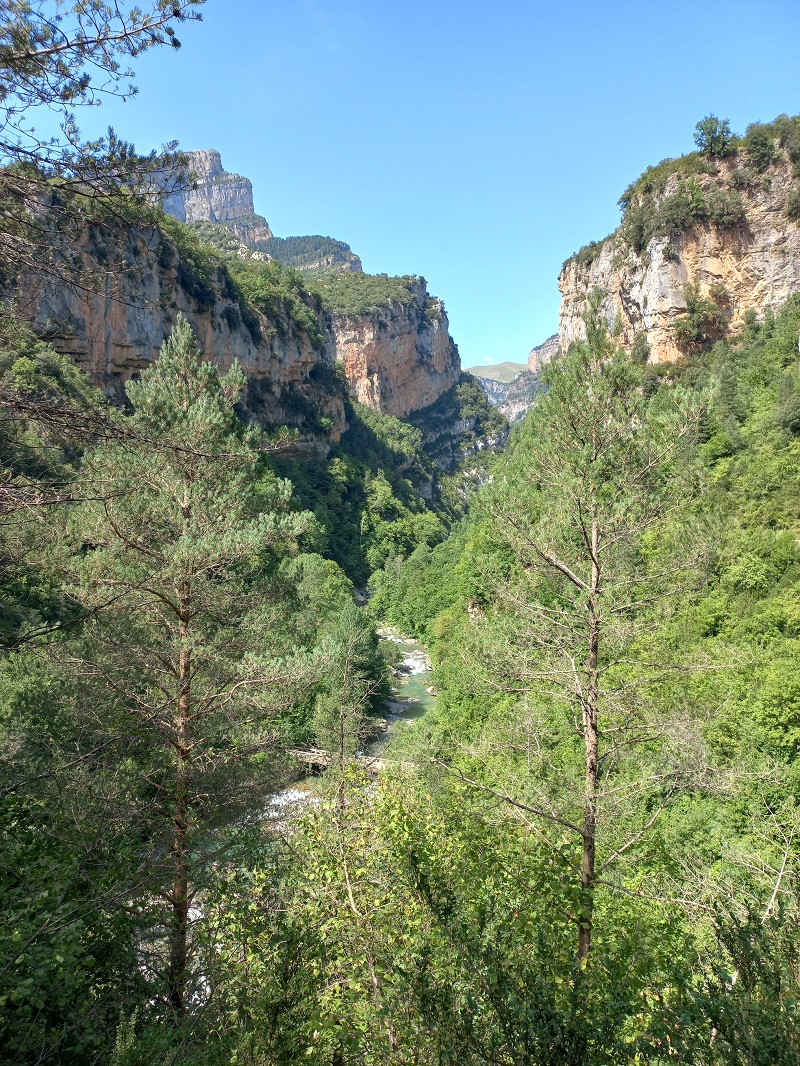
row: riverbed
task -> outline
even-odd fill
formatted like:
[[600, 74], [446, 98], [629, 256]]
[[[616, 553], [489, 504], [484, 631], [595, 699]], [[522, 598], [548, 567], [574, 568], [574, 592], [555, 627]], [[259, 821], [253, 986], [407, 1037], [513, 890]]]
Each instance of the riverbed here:
[[[431, 662], [426, 646], [385, 626], [377, 630], [380, 640], [397, 646], [402, 656], [393, 671], [390, 696], [382, 710], [382, 727], [366, 745], [363, 754], [378, 757], [385, 753], [389, 756], [392, 743], [404, 729], [408, 728], [434, 706], [436, 698], [433, 688]], [[318, 802], [317, 789], [321, 777], [310, 775], [296, 781], [289, 787], [273, 795], [268, 808], [268, 818], [286, 827], [303, 807]]]

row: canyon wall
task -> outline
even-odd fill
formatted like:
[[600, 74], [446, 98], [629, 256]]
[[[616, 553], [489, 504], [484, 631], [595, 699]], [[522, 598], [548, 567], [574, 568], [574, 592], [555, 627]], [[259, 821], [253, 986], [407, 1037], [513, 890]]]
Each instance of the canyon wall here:
[[533, 348], [529, 354], [528, 359], [529, 372], [536, 374], [558, 354], [560, 350], [559, 334], [554, 334], [546, 339], [543, 343]]
[[[12, 301], [19, 316], [58, 351], [71, 357], [108, 396], [118, 399], [124, 395], [124, 383], [152, 363], [180, 313], [189, 320], [205, 357], [225, 368], [238, 359], [248, 378], [247, 410], [264, 426], [289, 425], [335, 442], [346, 427], [343, 395], [334, 372], [335, 360], [342, 359], [350, 389], [357, 400], [382, 412], [402, 417], [433, 403], [459, 379], [460, 365], [457, 348], [449, 336], [447, 318], [441, 302], [429, 297], [423, 280], [410, 287], [408, 302], [396, 301], [367, 314], [334, 314], [324, 309], [318, 297], [308, 294], [306, 303], [316, 317], [318, 336], [314, 340], [276, 300], [277, 309], [269, 318], [242, 301], [221, 263], [210, 277], [198, 277], [191, 262], [183, 260], [172, 238], [154, 226], [120, 227], [113, 233], [88, 228], [80, 252], [89, 281], [78, 288], [43, 274], [18, 287]], [[322, 429], [319, 419], [323, 417], [331, 422]]]
[[107, 270], [110, 238], [89, 229], [81, 251], [90, 280], [79, 288], [45, 275], [31, 280], [16, 292], [13, 302], [16, 313], [59, 352], [70, 356], [110, 397], [119, 399], [124, 393], [124, 382], [151, 364], [181, 312], [189, 321], [206, 358], [225, 368], [237, 359], [248, 376], [249, 389], [245, 404], [263, 425], [305, 425], [296, 394], [312, 399], [320, 415], [331, 419], [330, 440], [337, 440], [345, 425], [343, 397], [325, 383], [334, 376], [332, 358], [326, 346], [318, 344], [284, 311], [270, 318], [241, 303], [223, 268], [200, 284], [169, 238], [156, 227], [122, 227], [115, 233], [113, 243], [114, 271]]
[[[630, 347], [637, 333], [645, 335], [652, 362], [672, 361], [682, 354], [674, 338], [674, 323], [687, 311], [686, 286], [697, 285], [702, 298], [721, 285], [725, 291], [725, 312], [729, 331], [736, 333], [743, 326], [745, 313], [751, 308], [761, 315], [767, 308], [775, 309], [800, 288], [800, 226], [787, 215], [789, 197], [796, 185], [790, 161], [782, 156], [762, 174], [753, 175], [744, 158], [736, 157], [717, 161], [714, 172], [691, 175], [704, 192], [736, 188], [744, 204], [744, 219], [727, 227], [700, 218], [684, 231], [652, 238], [640, 255], [627, 246], [623, 227], [583, 255], [567, 260], [558, 280], [562, 297], [558, 338], [564, 351], [572, 341], [584, 336], [583, 314], [587, 294], [598, 288], [604, 295], [602, 307], [610, 322], [616, 320], [622, 329], [622, 343]], [[669, 179], [662, 197], [675, 194], [681, 179], [678, 174]]]
[[432, 404], [457, 381], [461, 372], [458, 350], [449, 334], [447, 317], [442, 302], [429, 297], [424, 281], [410, 289], [408, 302], [394, 302], [364, 314], [333, 314], [330, 323], [331, 350], [334, 358], [342, 361], [351, 391], [358, 401], [385, 413], [401, 417]]
[[265, 218], [255, 214], [252, 183], [247, 178], [225, 171], [222, 165], [220, 153], [213, 149], [188, 152], [188, 178], [184, 187], [163, 197], [162, 205], [165, 212], [183, 223], [202, 222], [221, 223], [246, 245], [273, 237]]

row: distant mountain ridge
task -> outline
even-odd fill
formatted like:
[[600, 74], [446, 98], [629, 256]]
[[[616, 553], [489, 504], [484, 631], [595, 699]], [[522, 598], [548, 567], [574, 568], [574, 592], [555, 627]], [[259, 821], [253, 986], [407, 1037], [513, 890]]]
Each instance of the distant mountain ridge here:
[[504, 383], [510, 383], [519, 374], [529, 368], [527, 363], [519, 363], [507, 361], [501, 363], [470, 367], [468, 372], [479, 378]]
[[540, 370], [560, 352], [558, 335], [553, 335], [531, 351], [527, 363], [504, 362], [499, 364], [471, 368], [470, 372], [475, 376], [490, 401], [512, 424], [522, 419], [535, 402], [541, 390]]

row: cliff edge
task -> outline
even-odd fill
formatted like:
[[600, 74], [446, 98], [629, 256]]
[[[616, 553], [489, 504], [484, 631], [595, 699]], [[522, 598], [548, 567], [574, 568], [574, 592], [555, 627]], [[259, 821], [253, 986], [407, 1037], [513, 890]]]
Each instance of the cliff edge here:
[[747, 136], [727, 158], [711, 160], [696, 153], [652, 167], [622, 195], [623, 221], [618, 230], [601, 242], [592, 243], [565, 263], [557, 282], [562, 295], [558, 337], [562, 350], [584, 335], [583, 315], [588, 294], [598, 288], [603, 294], [602, 311], [621, 328], [621, 342], [630, 348], [636, 343], [652, 362], [673, 361], [696, 344], [713, 341], [716, 335], [741, 330], [747, 312], [775, 309], [800, 288], [800, 236], [797, 169], [800, 158], [800, 121], [783, 117], [786, 121], [758, 128], [769, 131], [759, 139], [760, 154], [749, 148]]

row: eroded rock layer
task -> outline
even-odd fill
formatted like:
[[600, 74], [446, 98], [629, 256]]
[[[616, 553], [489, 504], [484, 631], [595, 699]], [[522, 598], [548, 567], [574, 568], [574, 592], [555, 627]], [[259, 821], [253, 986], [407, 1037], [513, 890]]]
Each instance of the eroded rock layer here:
[[90, 230], [82, 249], [84, 264], [92, 273], [92, 281], [81, 287], [71, 287], [46, 276], [35, 279], [16, 293], [13, 303], [18, 314], [62, 353], [71, 356], [110, 397], [120, 398], [126, 381], [151, 364], [181, 312], [190, 322], [205, 357], [225, 368], [237, 359], [247, 374], [254, 413], [263, 424], [303, 425], [295, 395], [299, 388], [333, 424], [328, 436], [335, 441], [345, 426], [343, 399], [321, 379], [334, 376], [329, 346], [317, 344], [285, 311], [271, 318], [242, 305], [222, 267], [200, 286], [170, 240], [155, 227], [121, 228], [114, 241], [115, 270], [104, 271], [107, 246]]
[[210, 149], [188, 152], [189, 162], [188, 171], [194, 185], [171, 193], [163, 198], [163, 208], [166, 213], [184, 223], [201, 222], [223, 223], [240, 240], [247, 245], [273, 237], [265, 218], [255, 214], [252, 183], [245, 177], [224, 171], [219, 151]]

